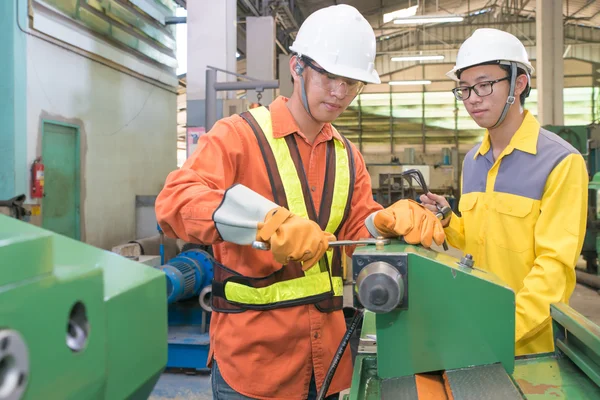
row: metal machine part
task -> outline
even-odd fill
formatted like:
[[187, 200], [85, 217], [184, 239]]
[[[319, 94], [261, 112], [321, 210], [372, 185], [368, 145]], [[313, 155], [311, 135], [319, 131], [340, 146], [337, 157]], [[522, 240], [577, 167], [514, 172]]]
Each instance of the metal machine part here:
[[370, 311], [377, 313], [386, 313], [396, 309], [408, 309], [408, 258], [406, 253], [402, 254], [389, 253], [388, 248], [378, 249], [367, 246], [356, 250], [353, 259], [353, 276], [355, 284], [354, 290], [356, 295], [357, 307], [361, 306]]
[[167, 295], [169, 304], [192, 297], [199, 295], [205, 287], [211, 285], [213, 278], [213, 260], [209, 253], [199, 250], [194, 250], [181, 253], [159, 268], [167, 275]]
[[167, 368], [200, 371], [205, 371], [209, 349], [209, 328], [212, 310], [211, 304], [212, 284], [214, 273], [214, 259], [210, 253], [210, 249], [204, 250], [193, 249], [182, 252], [158, 268], [165, 272], [167, 279], [168, 313], [168, 355]]
[[404, 297], [405, 285], [404, 278], [398, 269], [387, 263], [382, 261], [376, 261], [364, 267], [359, 273], [356, 279], [356, 289], [359, 301], [366, 309], [376, 313], [384, 313], [389, 312], [401, 306]]
[[[514, 371], [508, 372], [502, 363], [491, 363], [475, 362], [463, 368], [437, 370], [427, 373], [398, 374], [384, 379], [378, 366], [382, 358], [394, 350], [393, 346], [401, 339], [396, 330], [395, 342], [377, 343], [367, 349], [359, 347], [350, 394], [345, 400], [399, 399], [416, 400], [426, 398], [477, 400], [507, 400], [549, 398], [566, 399], [585, 399], [600, 398], [600, 383], [597, 378], [599, 370], [598, 364], [592, 360], [598, 358], [600, 353], [600, 328], [565, 304], [551, 305], [551, 316], [555, 331], [556, 352], [530, 355], [513, 359]], [[365, 312], [360, 341], [369, 340], [378, 325], [393, 331], [396, 324], [380, 323], [376, 314]], [[420, 348], [416, 351], [405, 353], [403, 358], [395, 357], [395, 366], [397, 371], [408, 363], [414, 363], [414, 359], [422, 355]], [[447, 334], [446, 329], [433, 332], [423, 331], [419, 339], [427, 338], [434, 344]], [[489, 336], [489, 344], [494, 345], [500, 338]], [[471, 350], [478, 347], [474, 342]], [[433, 392], [440, 396], [432, 397]], [[371, 347], [377, 347], [375, 353]]]
[[[352, 256], [356, 307], [363, 306], [370, 314], [365, 313], [365, 319], [374, 321], [370, 328], [363, 327], [377, 347], [377, 375], [384, 379], [425, 372], [454, 369], [500, 362], [508, 372], [514, 359], [514, 325], [515, 321], [514, 292], [496, 276], [476, 269], [460, 267], [455, 258], [418, 246], [408, 245], [393, 239], [391, 244], [379, 251], [370, 246], [358, 247]], [[385, 291], [392, 287], [398, 287], [398, 273], [404, 290], [402, 300], [397, 307], [385, 303]], [[360, 274], [379, 276], [384, 283], [365, 280]], [[479, 299], [474, 302], [465, 302], [465, 296]], [[373, 300], [385, 306], [371, 305]]]
[[29, 367], [29, 354], [27, 346], [22, 336], [17, 331], [6, 329], [0, 331], [0, 400], [16, 400], [21, 399], [27, 387], [30, 372]]
[[[389, 264], [396, 270], [396, 261], [404, 258], [411, 265], [404, 279], [410, 282], [410, 307], [405, 310], [393, 309], [382, 314], [365, 310], [358, 355], [354, 363], [354, 372], [350, 395], [344, 400], [411, 399], [436, 398], [509, 400], [543, 398], [579, 399], [600, 398], [600, 328], [564, 303], [551, 304], [550, 308], [556, 352], [515, 357], [514, 331], [515, 327], [515, 292], [493, 274], [473, 268], [474, 258], [467, 253], [460, 261], [447, 255], [419, 247], [394, 241], [382, 251], [376, 251], [371, 247], [358, 248], [353, 255], [356, 278], [373, 265]], [[357, 284], [364, 284], [364, 279], [356, 279]], [[386, 275], [391, 270], [385, 267]]]
[[207, 312], [212, 312], [211, 302], [212, 292], [212, 286], [206, 286], [200, 291], [199, 298], [199, 303], [202, 309]]
[[467, 254], [463, 257], [462, 257], [458, 264], [465, 267], [472, 268], [474, 267], [474, 262], [473, 258], [471, 254]]
[[0, 200], [0, 214], [5, 214], [17, 219], [22, 220], [26, 220], [32, 213], [23, 206], [26, 199], [26, 195], [22, 194], [11, 199], [4, 201]]
[[78, 352], [84, 349], [88, 341], [89, 329], [89, 325], [86, 313], [85, 305], [81, 302], [76, 302], [74, 306], [72, 307], [68, 323], [66, 341], [68, 347], [74, 352]]

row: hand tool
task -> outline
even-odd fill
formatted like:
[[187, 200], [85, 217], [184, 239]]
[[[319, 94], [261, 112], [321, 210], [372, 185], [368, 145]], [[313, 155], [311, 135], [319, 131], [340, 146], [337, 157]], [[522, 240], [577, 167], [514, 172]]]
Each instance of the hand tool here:
[[[427, 185], [421, 171], [417, 169], [411, 169], [405, 171], [401, 173], [401, 175], [410, 177], [416, 181], [421, 187], [426, 196], [429, 191]], [[438, 209], [438, 213], [435, 214], [440, 221], [446, 218], [451, 215], [452, 209], [448, 206], [443, 206], [436, 203], [436, 208]], [[448, 250], [448, 246], [446, 240], [444, 240], [443, 244], [443, 248], [446, 252]]]
[[[329, 242], [329, 247], [343, 246], [364, 245], [387, 245], [392, 241], [388, 238], [365, 238], [367, 239], [353, 240], [345, 240], [333, 241]], [[269, 250], [270, 248], [269, 244], [265, 242], [257, 241], [252, 242], [252, 247], [259, 250]]]

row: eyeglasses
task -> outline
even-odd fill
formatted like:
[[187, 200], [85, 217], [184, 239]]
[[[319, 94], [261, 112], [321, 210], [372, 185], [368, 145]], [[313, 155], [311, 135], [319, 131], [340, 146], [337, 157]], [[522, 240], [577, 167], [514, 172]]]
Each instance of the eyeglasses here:
[[506, 77], [491, 81], [486, 81], [478, 83], [472, 86], [462, 86], [452, 89], [452, 91], [457, 99], [462, 101], [466, 100], [470, 97], [472, 90], [480, 97], [490, 96], [493, 92], [493, 86], [494, 84], [511, 78], [507, 75]]
[[359, 94], [365, 86], [364, 82], [349, 79], [334, 75], [315, 65], [309, 60], [305, 58], [302, 58], [305, 64], [315, 71], [317, 72], [312, 80], [315, 84], [326, 91], [340, 93], [345, 96], [355, 96]]

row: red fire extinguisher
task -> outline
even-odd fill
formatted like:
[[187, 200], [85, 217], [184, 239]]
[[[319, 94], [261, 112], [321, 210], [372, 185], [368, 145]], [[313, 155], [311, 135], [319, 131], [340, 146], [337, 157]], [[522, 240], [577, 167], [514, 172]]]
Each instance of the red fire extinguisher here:
[[38, 157], [33, 163], [31, 169], [31, 198], [42, 198], [44, 194], [44, 165], [42, 162], [41, 157]]

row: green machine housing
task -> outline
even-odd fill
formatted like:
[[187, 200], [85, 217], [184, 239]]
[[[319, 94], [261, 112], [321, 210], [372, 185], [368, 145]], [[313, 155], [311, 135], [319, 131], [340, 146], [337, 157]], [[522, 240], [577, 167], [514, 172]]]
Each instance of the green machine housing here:
[[147, 399], [166, 364], [167, 358], [167, 321], [166, 280], [163, 272], [117, 255], [44, 230], [25, 222], [0, 215], [0, 376], [0, 398], [7, 400], [30, 399], [77, 399], [96, 400]]
[[366, 308], [350, 393], [345, 400], [398, 399], [419, 399], [416, 377], [420, 374], [438, 374], [445, 385], [446, 399], [464, 400], [501, 399], [600, 399], [600, 328], [563, 303], [551, 306], [556, 351], [552, 353], [515, 357], [515, 293], [494, 275], [476, 268], [477, 261], [468, 255], [459, 260], [442, 253], [398, 242], [382, 247], [368, 246], [358, 247], [353, 256], [353, 272], [356, 303]]
[[580, 152], [586, 161], [587, 168], [590, 181], [588, 187], [588, 215], [586, 229], [586, 234], [582, 251], [582, 255], [586, 261], [588, 272], [598, 274], [598, 255], [600, 247], [600, 216], [598, 206], [600, 198], [600, 125], [594, 124], [590, 125], [569, 126], [549, 125], [543, 127], [546, 129], [555, 133], [568, 142]]

